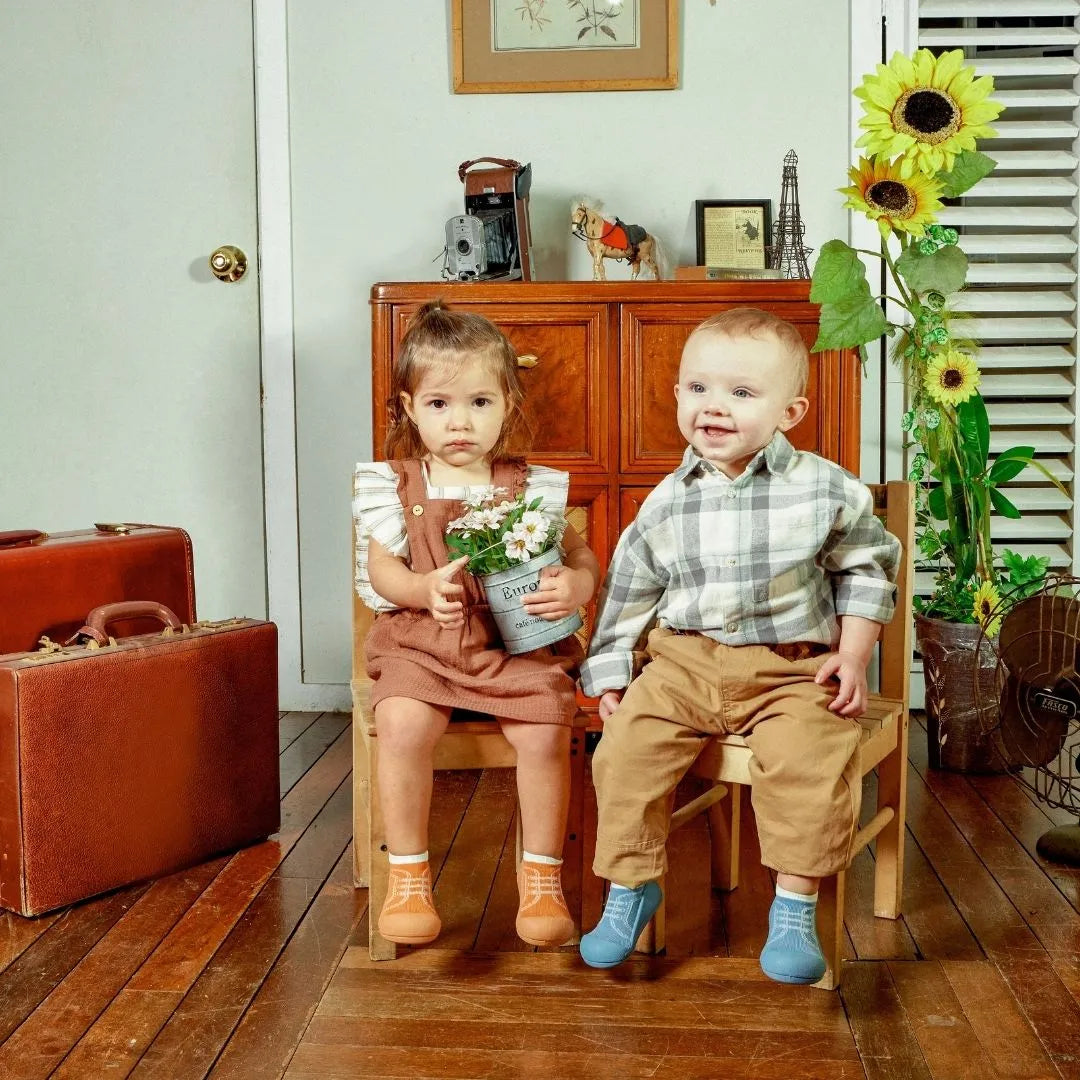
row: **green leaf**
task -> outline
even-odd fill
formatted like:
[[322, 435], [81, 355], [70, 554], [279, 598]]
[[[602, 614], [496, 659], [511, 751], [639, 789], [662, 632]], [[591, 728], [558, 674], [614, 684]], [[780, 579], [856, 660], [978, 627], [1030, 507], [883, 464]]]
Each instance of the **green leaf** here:
[[917, 246], [912, 246], [899, 257], [896, 263], [897, 270], [914, 292], [922, 294], [934, 291], [947, 295], [957, 292], [965, 285], [968, 266], [967, 256], [956, 246], [943, 247], [928, 256], [919, 252]]
[[939, 520], [948, 520], [947, 503], [944, 490], [941, 486], [931, 489], [928, 499], [928, 506], [933, 517]]
[[995, 160], [984, 154], [977, 151], [964, 150], [955, 159], [953, 169], [949, 172], [939, 172], [936, 177], [943, 185], [942, 198], [957, 198], [993, 171], [997, 164]]
[[870, 297], [870, 288], [866, 278], [865, 267], [857, 253], [841, 240], [833, 239], [824, 244], [814, 266], [810, 296], [811, 301], [817, 303], [835, 303], [858, 297]]
[[821, 306], [818, 338], [811, 349], [814, 353], [829, 349], [840, 349], [858, 346], [879, 338], [890, 326], [877, 302], [868, 294], [864, 297], [837, 302], [826, 302]]
[[957, 424], [965, 443], [965, 449], [969, 444], [977, 456], [976, 468], [979, 474], [985, 469], [989, 453], [990, 427], [984, 400], [977, 391], [966, 401], [957, 406]]
[[1028, 466], [1034, 453], [1034, 447], [1016, 447], [999, 454], [989, 472], [989, 482], [995, 485], [1004, 483], [1014, 478]]
[[1012, 519], [1019, 519], [1021, 516], [1020, 510], [996, 488], [990, 487], [989, 492], [990, 500], [995, 510], [1004, 517]]

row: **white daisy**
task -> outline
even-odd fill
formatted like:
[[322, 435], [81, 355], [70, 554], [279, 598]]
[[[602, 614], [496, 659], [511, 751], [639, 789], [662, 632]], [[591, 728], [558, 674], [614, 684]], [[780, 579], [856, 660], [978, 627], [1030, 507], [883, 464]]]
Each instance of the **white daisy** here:
[[515, 530], [504, 533], [503, 540], [507, 556], [511, 560], [522, 562], [530, 560], [531, 556], [527, 536]]

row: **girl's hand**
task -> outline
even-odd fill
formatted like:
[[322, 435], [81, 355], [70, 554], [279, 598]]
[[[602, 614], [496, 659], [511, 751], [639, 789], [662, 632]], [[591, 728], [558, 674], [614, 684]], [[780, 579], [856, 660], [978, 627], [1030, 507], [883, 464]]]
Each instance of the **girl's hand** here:
[[545, 566], [541, 572], [539, 586], [536, 592], [522, 598], [522, 607], [527, 613], [550, 621], [565, 617], [577, 611], [579, 607], [591, 598], [594, 585], [593, 576], [584, 570], [577, 570], [564, 565]]
[[603, 693], [599, 700], [599, 708], [598, 710], [601, 721], [606, 721], [615, 711], [621, 701], [623, 691], [617, 690], [610, 690]]
[[459, 627], [464, 624], [464, 605], [458, 600], [451, 599], [464, 591], [463, 585], [453, 583], [449, 579], [466, 565], [469, 557], [463, 556], [443, 566], [423, 575], [426, 598], [426, 606], [439, 626], [447, 629]]
[[826, 659], [815, 677], [815, 682], [822, 686], [832, 677], [840, 682], [835, 698], [827, 706], [829, 710], [847, 717], [860, 716], [865, 709], [867, 701], [866, 663], [859, 656], [841, 651], [829, 655]]

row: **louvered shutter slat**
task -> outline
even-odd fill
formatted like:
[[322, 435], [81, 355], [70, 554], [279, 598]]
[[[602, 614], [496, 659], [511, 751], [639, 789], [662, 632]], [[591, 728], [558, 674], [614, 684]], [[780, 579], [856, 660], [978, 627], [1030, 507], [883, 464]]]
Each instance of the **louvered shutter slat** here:
[[1077, 194], [1078, 187], [1076, 179], [1072, 177], [1046, 176], [1000, 177], [991, 175], [980, 182], [977, 188], [972, 194], [979, 199], [993, 198], [1000, 199], [1055, 198], [1062, 199], [1070, 198]]
[[1008, 18], [1065, 15], [1074, 17], [1080, 14], [1080, 2], [1076, 0], [922, 0], [919, 9], [920, 17], [924, 19], [959, 18], [972, 18], [994, 16]]
[[995, 77], [1025, 77], [1029, 76], [1050, 77], [1071, 77], [1080, 72], [1080, 61], [1069, 56], [1048, 57], [1036, 56], [1007, 57], [992, 55], [988, 57], [974, 57], [973, 62], [977, 75], [991, 75]]
[[[993, 152], [989, 154], [997, 163], [994, 173], [983, 182], [999, 178], [1003, 173], [1017, 171], [1031, 172], [1048, 171], [1061, 171], [1072, 174], [1076, 169], [1079, 160], [1075, 154], [1067, 150], [1059, 149], [1019, 150], [1000, 150], [992, 145], [986, 149]], [[1080, 72], [1080, 64], [1076, 68]]]
[[1076, 282], [1076, 271], [1066, 263], [1020, 263], [988, 262], [984, 263], [970, 262], [968, 270], [968, 284], [1009, 285], [1057, 284], [1071, 286]]
[[1024, 368], [1033, 372], [1042, 369], [1069, 369], [1070, 373], [1075, 364], [1075, 357], [1069, 348], [1061, 345], [1012, 345], [1008, 346], [990, 346], [982, 348], [979, 355], [979, 366], [983, 371], [1010, 368]]
[[972, 318], [964, 321], [962, 329], [965, 336], [983, 342], [1007, 340], [1020, 340], [1037, 341], [1060, 340], [1071, 338], [1075, 335], [1075, 328], [1070, 319], [1049, 316], [1035, 319], [1002, 318], [988, 319]]
[[1013, 46], [1035, 46], [1058, 48], [1074, 48], [1080, 41], [1080, 34], [1075, 29], [1055, 27], [1009, 28], [975, 28], [961, 27], [946, 29], [936, 28], [919, 29], [919, 43], [921, 47], [950, 49], [958, 47], [982, 47], [998, 45]]
[[998, 374], [988, 373], [983, 357], [980, 355], [981, 380], [979, 389], [985, 399], [997, 398], [1014, 399], [1018, 397], [1034, 398], [1039, 397], [1068, 399], [1071, 395], [1074, 388], [1071, 378], [1062, 373], [1044, 372], [1036, 372], [1020, 374]]
[[988, 313], [993, 312], [1023, 312], [1027, 313], [1050, 312], [1070, 312], [1074, 309], [1075, 303], [1071, 293], [1062, 291], [987, 290], [967, 291], [954, 298], [953, 307], [955, 311]]

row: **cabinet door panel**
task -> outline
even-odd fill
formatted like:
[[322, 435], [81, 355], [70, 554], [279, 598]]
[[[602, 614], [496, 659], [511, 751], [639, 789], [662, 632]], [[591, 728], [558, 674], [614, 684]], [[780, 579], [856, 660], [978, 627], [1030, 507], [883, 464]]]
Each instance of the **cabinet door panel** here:
[[[674, 390], [682, 348], [694, 327], [703, 319], [733, 305], [716, 304], [642, 305], [624, 304], [621, 309], [620, 326], [621, 347], [620, 390], [623, 412], [620, 445], [620, 464], [623, 471], [669, 471], [678, 464], [686, 445], [677, 428]], [[811, 405], [805, 418], [788, 436], [797, 448], [815, 451], [856, 472], [858, 468], [858, 440], [841, 439], [842, 415], [846, 429], [858, 432], [859, 404], [858, 364], [854, 353], [827, 352], [811, 355], [807, 393]], [[762, 304], [758, 305], [793, 323], [810, 347], [818, 331], [816, 310], [808, 305]]]
[[[567, 519], [597, 557], [603, 574], [610, 558], [610, 543], [609, 499], [607, 488], [594, 485], [572, 483], [567, 504]], [[577, 635], [585, 649], [594, 624], [596, 605], [596, 596], [582, 612], [584, 625]]]
[[[606, 307], [598, 304], [487, 303], [474, 305], [455, 297], [453, 308], [474, 311], [490, 319], [506, 334], [521, 358], [531, 358], [519, 369], [526, 396], [525, 408], [533, 433], [530, 461], [576, 472], [601, 473], [609, 469], [608, 430], [609, 393], [606, 374], [609, 345]], [[393, 352], [396, 357], [402, 336], [417, 306], [403, 305], [394, 308]], [[381, 432], [375, 431], [376, 446], [381, 444]]]

